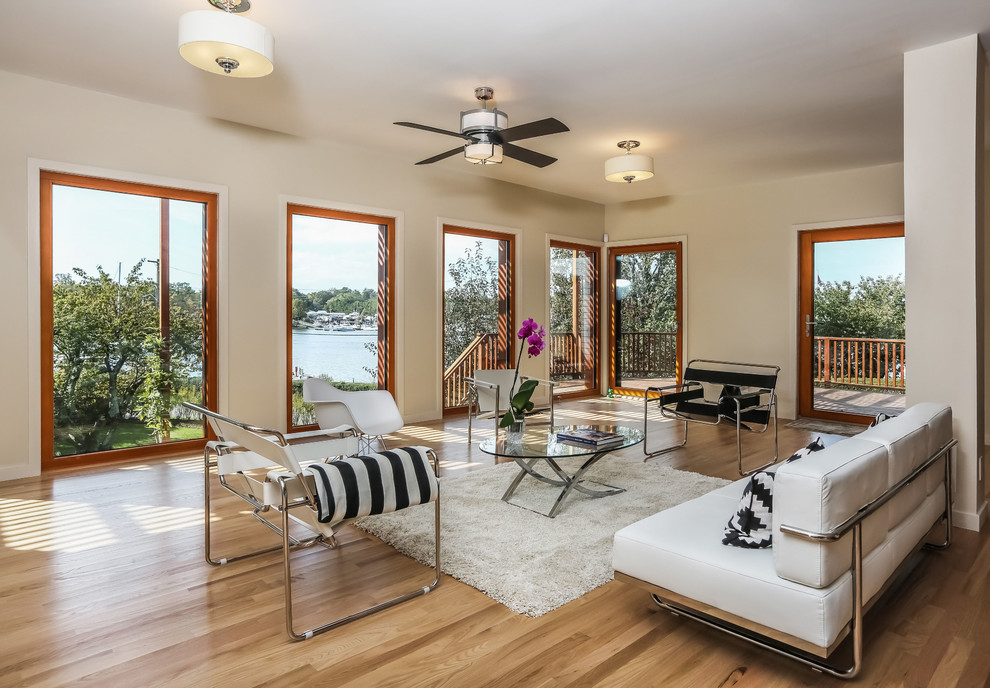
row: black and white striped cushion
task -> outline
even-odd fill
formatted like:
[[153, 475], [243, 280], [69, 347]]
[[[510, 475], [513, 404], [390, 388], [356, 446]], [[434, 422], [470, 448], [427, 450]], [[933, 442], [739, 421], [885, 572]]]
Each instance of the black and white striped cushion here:
[[369, 455], [342, 459], [326, 463], [315, 463], [304, 469], [304, 473], [311, 475], [315, 478], [318, 521], [332, 525], [347, 519], [392, 512], [411, 506], [435, 501], [439, 493], [439, 487], [425, 447], [404, 447]]

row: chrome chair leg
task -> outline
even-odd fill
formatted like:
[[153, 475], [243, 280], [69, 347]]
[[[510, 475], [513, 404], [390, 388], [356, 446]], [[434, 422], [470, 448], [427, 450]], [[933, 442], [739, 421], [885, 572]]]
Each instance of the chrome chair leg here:
[[[441, 576], [440, 525], [440, 489], [439, 484], [435, 506], [434, 524], [435, 530], [435, 560], [433, 581], [427, 585], [417, 588], [393, 598], [309, 629], [298, 632], [294, 629], [291, 561], [290, 556], [292, 549], [289, 536], [289, 509], [302, 504], [289, 505], [287, 478], [278, 478], [281, 495], [281, 507], [283, 567], [285, 615], [287, 636], [294, 641], [304, 640], [417, 597], [427, 594], [438, 586]], [[439, 472], [439, 460], [435, 453], [430, 450], [435, 472]]]

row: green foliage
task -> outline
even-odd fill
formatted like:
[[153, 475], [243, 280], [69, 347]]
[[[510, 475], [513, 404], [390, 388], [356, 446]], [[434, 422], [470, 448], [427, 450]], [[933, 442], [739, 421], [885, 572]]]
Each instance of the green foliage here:
[[145, 374], [138, 396], [138, 402], [134, 410], [138, 416], [154, 434], [158, 442], [169, 441], [172, 424], [171, 413], [174, 405], [172, 390], [177, 389], [182, 378], [180, 374], [181, 367], [171, 364], [172, 354], [170, 345], [159, 337], [150, 336], [146, 339]]
[[305, 299], [297, 298], [293, 298], [292, 303], [292, 318], [295, 320], [304, 320], [307, 315], [307, 309]]
[[[135, 265], [120, 284], [99, 266], [95, 276], [77, 268], [72, 275], [58, 274], [53, 283], [54, 414], [57, 444], [72, 447], [68, 454], [114, 449], [114, 434], [117, 427], [136, 412], [137, 395], [144, 385], [151, 342], [160, 337], [156, 281], [140, 277], [143, 260]], [[184, 284], [171, 285], [170, 313], [172, 365], [192, 369], [199, 367], [202, 348], [201, 299], [199, 292]]]
[[572, 264], [573, 250], [567, 249], [552, 247], [550, 262], [551, 273], [550, 296], [550, 322], [548, 330], [552, 333], [568, 333], [573, 332], [573, 324], [572, 301], [573, 297]]
[[628, 280], [629, 286], [621, 290], [619, 315], [621, 320], [621, 332], [672, 332], [676, 330], [677, 321], [676, 302], [676, 255], [672, 250], [661, 252], [627, 254], [621, 256], [617, 265], [616, 280]]
[[861, 276], [855, 287], [850, 281], [834, 282], [819, 282], [815, 287], [814, 302], [815, 336], [848, 337], [882, 339], [903, 339], [905, 335], [905, 292], [903, 278], [899, 276], [873, 277]]
[[452, 262], [447, 269], [454, 285], [446, 287], [444, 295], [444, 369], [448, 368], [479, 334], [494, 333], [498, 331], [498, 267], [494, 258], [484, 256], [481, 241], [476, 241], [473, 250], [467, 247], [463, 256]]
[[533, 410], [535, 405], [531, 400], [532, 395], [535, 389], [538, 385], [538, 381], [530, 379], [521, 383], [518, 390], [512, 397], [510, 404], [510, 408], [503, 416], [498, 427], [507, 427], [518, 420], [522, 418]]
[[297, 320], [305, 320], [307, 311], [317, 311], [322, 310], [347, 314], [358, 312], [363, 316], [376, 315], [378, 307], [378, 295], [376, 290], [372, 289], [357, 290], [346, 287], [304, 293], [296, 289], [292, 289], [292, 304], [293, 318]]

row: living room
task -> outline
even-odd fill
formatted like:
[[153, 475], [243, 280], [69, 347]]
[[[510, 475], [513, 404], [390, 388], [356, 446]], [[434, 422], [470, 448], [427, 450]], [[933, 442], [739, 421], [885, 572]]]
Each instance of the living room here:
[[[906, 137], [926, 79], [947, 81], [915, 72], [882, 86], [896, 92], [897, 106], [873, 112], [874, 125], [904, 144], [852, 157], [868, 135], [835, 142], [828, 131], [790, 151], [793, 174], [778, 159], [772, 173], [736, 178], [719, 168], [701, 186], [673, 179], [674, 144], [666, 162], [662, 124], [603, 105], [597, 148], [580, 153], [595, 162], [577, 171], [605, 189], [589, 194], [565, 191], [564, 181], [527, 169], [514, 178], [508, 160], [500, 172], [456, 159], [418, 168], [414, 163], [446, 146], [442, 137], [395, 128], [391, 122], [407, 119], [443, 127], [473, 105], [472, 90], [488, 77], [517, 123], [556, 115], [573, 130], [527, 144], [566, 163], [579, 129], [567, 116], [572, 101], [532, 85], [500, 91], [500, 69], [454, 74], [440, 87], [424, 79], [415, 105], [405, 90], [388, 112], [368, 111], [405, 140], [399, 154], [370, 146], [331, 110], [298, 113], [299, 120], [329, 119], [341, 137], [295, 135], [291, 121], [278, 131], [259, 126], [269, 102], [295, 98], [289, 35], [276, 35], [287, 56], [269, 77], [243, 82], [200, 72], [177, 56], [174, 41], [178, 15], [206, 4], [192, 1], [168, 9], [165, 55], [197, 106], [158, 97], [155, 74], [143, 75], [140, 54], [97, 62], [96, 36], [77, 36], [68, 18], [58, 20], [79, 63], [64, 58], [64, 75], [31, 66], [46, 25], [25, 6], [0, 9], [7, 47], [0, 58], [0, 81], [5, 103], [0, 168], [6, 191], [0, 201], [5, 250], [0, 253], [0, 272], [10, 294], [0, 341], [7, 389], [0, 402], [8, 444], [0, 459], [4, 500], [37, 499], [56, 506], [93, 485], [133, 484], [108, 468], [44, 471], [41, 452], [40, 175], [41, 170], [204, 191], [218, 197], [218, 408], [231, 417], [284, 430], [287, 416], [286, 209], [292, 204], [392, 217], [396, 222], [395, 398], [406, 424], [438, 431], [442, 461], [469, 463], [483, 458], [441, 436], [462, 433], [463, 417], [444, 420], [441, 389], [442, 225], [511, 233], [516, 238], [516, 324], [529, 317], [547, 320], [547, 249], [552, 238], [596, 246], [676, 241], [684, 246], [684, 362], [695, 357], [776, 363], [782, 367], [778, 389], [781, 419], [797, 418], [797, 234], [804, 229], [906, 221], [908, 271], [918, 286], [908, 293], [908, 338], [917, 343], [909, 397], [948, 401], [963, 430], [957, 470], [958, 526], [973, 534], [985, 527], [983, 341], [982, 246], [982, 209], [970, 204], [968, 237], [913, 233], [913, 202], [948, 177], [943, 170], [925, 177], [923, 155]], [[594, 612], [563, 608], [558, 618], [535, 626], [453, 580], [442, 598], [427, 598], [299, 645], [288, 644], [281, 627], [278, 593], [268, 594], [264, 611], [199, 642], [218, 655], [240, 655], [216, 673], [149, 671], [147, 684], [231, 683], [250, 686], [257, 664], [242, 661], [261, 637], [268, 663], [292, 655], [289, 666], [266, 677], [272, 683], [460, 685], [457, 669], [485, 656], [484, 666], [498, 666], [482, 639], [458, 646], [457, 635], [497, 628], [499, 652], [549, 666], [545, 673], [504, 675], [502, 685], [580, 684], [645, 685], [658, 670], [644, 654], [623, 675], [623, 653], [637, 653], [610, 615], [619, 607], [638, 643], [655, 647], [659, 665], [684, 650], [667, 685], [720, 685], [710, 674], [691, 674], [726, 642], [717, 634], [661, 622], [637, 592], [613, 583], [596, 592]], [[925, 609], [923, 601], [943, 574], [958, 588], [977, 587], [985, 571], [985, 534], [962, 546], [943, 570], [928, 564], [924, 585], [882, 619], [928, 626], [929, 634], [882, 647], [897, 657], [882, 664], [885, 679], [927, 684], [953, 652], [920, 648], [955, 611]], [[23, 670], [4, 660], [13, 684], [70, 685], [92, 675], [114, 684], [137, 684], [151, 665], [99, 660], [100, 653], [146, 655], [148, 650], [95, 636], [65, 656]], [[814, 684], [817, 676], [751, 649], [733, 645], [717, 664], [749, 667], [735, 685]], [[927, 34], [919, 17], [901, 53], [972, 38], [990, 29], [990, 17], [977, 3], [959, 2], [954, 20]], [[609, 186], [600, 169], [620, 138], [639, 136], [657, 165], [655, 179]], [[672, 467], [729, 477], [708, 453], [731, 458], [731, 440], [715, 432], [671, 461]], [[13, 595], [3, 611], [25, 629], [42, 620], [57, 625], [65, 609], [41, 593], [27, 610]], [[409, 661], [408, 673], [375, 680], [372, 666], [360, 667], [356, 646], [382, 646]], [[197, 549], [183, 559], [184, 584], [203, 592], [201, 605], [213, 606], [208, 569]], [[95, 555], [85, 567], [132, 567], [150, 589], [160, 574], [139, 567], [140, 549], [112, 560]], [[118, 69], [139, 75], [131, 92], [115, 94], [94, 75]], [[175, 509], [200, 507], [201, 483], [189, 479], [168, 501]], [[452, 650], [426, 654], [445, 671], [390, 643], [422, 644], [436, 636]], [[72, 592], [84, 608], [99, 607], [107, 591], [96, 580]], [[53, 587], [64, 573], [53, 560], [51, 569], [19, 570], [12, 587], [33, 588], [35, 573], [51, 576]], [[955, 149], [973, 164], [970, 197], [983, 190], [983, 157]], [[637, 88], [658, 89], [647, 77], [653, 68], [622, 60]], [[812, 438], [782, 428], [781, 451], [786, 455]], [[182, 542], [198, 548], [200, 520], [180, 510], [173, 514], [197, 535]], [[177, 660], [190, 646], [161, 640], [164, 664]], [[975, 660], [963, 673], [972, 685], [984, 682], [990, 670]], [[522, 361], [522, 373], [546, 377], [546, 357]], [[595, 656], [575, 676], [557, 657]], [[631, 401], [584, 400], [605, 415]], [[729, 91], [711, 107], [733, 110], [741, 94]], [[734, 135], [713, 129], [708, 146], [716, 148]], [[268, 24], [266, 3], [257, 0], [253, 17]], [[337, 653], [349, 655], [344, 677], [334, 670]], [[426, 430], [403, 436], [429, 446]], [[753, 132], [751, 157], [759, 159], [761, 139]], [[876, 2], [877, 15], [902, 8]], [[141, 548], [155, 548], [156, 538], [143, 535]], [[608, 388], [603, 359], [599, 393]], [[275, 572], [258, 585], [278, 586]], [[880, 19], [863, 15], [864, 25], [879, 26]], [[129, 617], [114, 622], [126, 636]], [[171, 629], [200, 636], [202, 628]], [[598, 95], [580, 94], [590, 108]], [[823, 103], [804, 103], [805, 115]], [[447, 613], [465, 604], [471, 613]], [[238, 122], [230, 107], [247, 113]], [[364, 89], [386, 89], [384, 80]], [[700, 161], [712, 151], [694, 150]]]

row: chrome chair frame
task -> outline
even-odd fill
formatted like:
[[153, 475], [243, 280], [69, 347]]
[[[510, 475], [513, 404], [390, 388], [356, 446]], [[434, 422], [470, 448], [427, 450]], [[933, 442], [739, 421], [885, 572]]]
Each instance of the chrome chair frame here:
[[[775, 387], [755, 389], [749, 392], [722, 397], [735, 403], [735, 413], [730, 415], [721, 411], [721, 403], [712, 404], [711, 420], [667, 407], [664, 401], [665, 396], [703, 395], [702, 381], [687, 380], [678, 384], [646, 388], [644, 395], [644, 439], [643, 448], [645, 461], [684, 447], [687, 443], [689, 422], [707, 425], [719, 425], [725, 421], [734, 422], [736, 431], [737, 471], [742, 476], [747, 476], [773, 465], [779, 458], [778, 408]], [[680, 443], [651, 451], [648, 447], [649, 425], [649, 408], [651, 402], [657, 402], [663, 418], [683, 421], [683, 437]], [[743, 470], [742, 444], [741, 438], [743, 430], [756, 434], [763, 434], [769, 429], [771, 414], [774, 428], [774, 454], [770, 461], [749, 470]], [[772, 370], [774, 379], [779, 373], [781, 367], [768, 364], [757, 364], [701, 359], [695, 359], [689, 362], [686, 371], [696, 364], [710, 364], [768, 370]], [[742, 421], [744, 412], [764, 411], [768, 413], [768, 420], [759, 430]], [[733, 371], [716, 371], [712, 373], [723, 372], [728, 373], [725, 383], [714, 380], [713, 384], [735, 384], [732, 380]], [[767, 403], [760, 403], [763, 397], [768, 397]]]
[[[944, 542], [934, 544], [925, 543], [926, 536], [917, 545], [915, 550], [922, 548], [944, 550], [951, 544], [952, 526], [952, 484], [951, 451], [958, 443], [953, 438], [914, 471], [854, 514], [843, 523], [826, 532], [816, 532], [781, 524], [782, 532], [812, 541], [823, 542], [836, 542], [851, 532], [852, 540], [851, 583], [853, 588], [851, 618], [844, 637], [841, 633], [839, 639], [852, 635], [852, 661], [849, 667], [838, 667], [828, 662], [830, 652], [816, 656], [765, 633], [766, 629], [755, 624], [745, 627], [714, 615], [709, 607], [707, 613], [679, 601], [665, 599], [664, 591], [648, 584], [642, 586], [651, 589], [651, 597], [658, 606], [674, 614], [687, 617], [799, 662], [817, 671], [844, 679], [853, 679], [861, 672], [863, 653], [863, 619], [870, 606], [884, 594], [897, 576], [892, 574], [884, 585], [867, 604], [863, 598], [863, 563], [862, 534], [863, 521], [877, 511], [901, 491], [944, 457], [944, 480], [945, 508], [940, 518], [945, 528]], [[623, 575], [623, 580], [637, 585], [637, 580]], [[912, 555], [907, 556], [901, 566], [906, 566]]]
[[[290, 535], [290, 519], [313, 532], [317, 506], [313, 491], [299, 464], [293, 459], [286, 465], [265, 456], [268, 442], [275, 453], [289, 447], [289, 439], [325, 435], [332, 441], [358, 437], [352, 428], [341, 432], [323, 431], [288, 434], [272, 429], [251, 425], [229, 418], [198, 405], [186, 402], [185, 406], [203, 415], [221, 439], [207, 443], [204, 455], [205, 559], [211, 566], [219, 566], [259, 555], [281, 550], [283, 558], [284, 600], [287, 635], [293, 640], [303, 640], [432, 591], [440, 582], [440, 502], [439, 487], [435, 507], [435, 555], [434, 580], [429, 584], [350, 614], [302, 631], [295, 631], [293, 616], [291, 551], [319, 545], [332, 549], [338, 547], [333, 532], [348, 521], [318, 528], [320, 532], [309, 538], [300, 540]], [[217, 469], [219, 481], [223, 487], [250, 505], [254, 518], [281, 537], [281, 544], [234, 556], [214, 559], [211, 550], [211, 469]], [[243, 476], [248, 490], [238, 490], [219, 470], [218, 463], [222, 458], [242, 456], [244, 469], [291, 471], [277, 476], [279, 503], [274, 505], [259, 498], [248, 482], [253, 479]], [[223, 439], [223, 424], [228, 424], [261, 440], [250, 447]], [[429, 448], [428, 453], [435, 477], [439, 470], [439, 461], [434, 451]], [[273, 523], [261, 515], [273, 509], [281, 515], [279, 523]], [[309, 509], [308, 518], [299, 518], [290, 512], [299, 509]], [[315, 449], [306, 452], [311, 459], [324, 443], [314, 443]]]
[[[479, 419], [487, 419], [490, 412], [495, 422], [495, 436], [497, 440], [500, 426], [501, 417], [509, 407], [501, 408], [501, 386], [487, 381], [481, 380], [474, 376], [463, 378], [469, 385], [467, 394], [462, 402], [467, 404], [468, 410], [468, 445], [472, 440], [472, 422], [475, 417]], [[558, 383], [551, 380], [529, 376], [519, 376], [519, 382], [534, 380], [549, 387], [549, 404], [546, 408], [534, 409], [531, 415], [549, 411], [550, 416], [549, 425], [553, 427], [555, 418], [554, 403], [554, 389]], [[490, 390], [494, 390], [495, 401], [494, 410], [481, 412], [479, 403], [478, 386]], [[475, 413], [474, 408], [479, 407], [479, 414]]]

